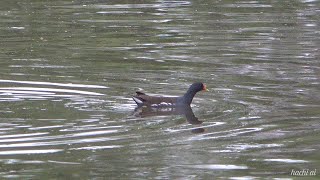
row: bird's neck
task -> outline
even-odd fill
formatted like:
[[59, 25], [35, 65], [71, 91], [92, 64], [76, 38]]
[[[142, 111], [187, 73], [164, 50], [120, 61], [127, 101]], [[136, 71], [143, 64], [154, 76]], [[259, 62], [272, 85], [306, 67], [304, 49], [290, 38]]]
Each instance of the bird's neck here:
[[184, 103], [188, 104], [192, 104], [191, 103], [194, 97], [197, 92], [192, 90], [189, 90], [184, 94], [183, 99], [184, 99]]

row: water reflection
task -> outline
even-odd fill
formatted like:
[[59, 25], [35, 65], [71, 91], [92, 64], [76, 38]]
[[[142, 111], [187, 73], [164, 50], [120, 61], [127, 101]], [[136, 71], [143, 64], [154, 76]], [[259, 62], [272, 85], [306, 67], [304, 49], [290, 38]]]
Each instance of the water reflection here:
[[[202, 124], [204, 122], [202, 121], [201, 121], [195, 116], [193, 111], [191, 107], [188, 105], [184, 106], [180, 106], [164, 108], [156, 108], [143, 106], [141, 107], [137, 107], [134, 111], [134, 116], [143, 118], [147, 117], [158, 116], [180, 115], [184, 115], [188, 123], [194, 125]], [[193, 133], [202, 133], [205, 131], [204, 128], [195, 128], [190, 130]]]
[[[240, 179], [287, 178], [292, 169], [314, 168], [319, 167], [319, 120], [319, 47], [317, 41], [319, 34], [319, 4], [317, 0], [283, 1], [171, 1], [166, 0], [146, 1], [31, 1], [0, 1], [1, 46], [0, 113], [0, 148], [1, 178], [36, 179], [74, 179], [79, 176], [85, 179], [100, 179], [105, 176], [121, 179]], [[195, 99], [194, 106], [180, 109], [136, 109], [134, 119], [130, 116], [135, 106], [128, 94], [139, 88], [162, 94], [180, 94], [188, 82], [203, 80], [215, 89], [215, 93], [206, 93]]]

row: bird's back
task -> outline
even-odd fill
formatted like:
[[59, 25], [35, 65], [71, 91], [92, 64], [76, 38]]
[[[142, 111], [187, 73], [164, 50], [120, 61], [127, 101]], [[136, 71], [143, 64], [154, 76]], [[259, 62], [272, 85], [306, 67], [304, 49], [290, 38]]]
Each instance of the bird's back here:
[[177, 101], [178, 97], [170, 97], [158, 96], [154, 96], [146, 95], [145, 93], [139, 92], [135, 92], [137, 93], [134, 97], [133, 95], [133, 100], [140, 106], [144, 105], [149, 106], [172, 106], [177, 104]]

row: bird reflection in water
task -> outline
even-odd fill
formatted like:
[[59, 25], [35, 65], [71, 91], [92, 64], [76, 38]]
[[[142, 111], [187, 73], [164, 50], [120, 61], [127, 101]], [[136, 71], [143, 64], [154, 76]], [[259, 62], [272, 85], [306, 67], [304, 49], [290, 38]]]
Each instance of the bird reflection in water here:
[[[142, 118], [146, 117], [159, 116], [178, 115], [184, 115], [188, 123], [194, 125], [198, 125], [203, 123], [203, 121], [199, 121], [197, 117], [194, 114], [192, 108], [188, 105], [184, 106], [180, 106], [164, 108], [154, 108], [149, 106], [145, 106], [137, 107], [134, 111], [134, 116], [138, 117], [142, 117]], [[193, 133], [201, 133], [205, 131], [203, 128], [195, 128], [190, 131]]]

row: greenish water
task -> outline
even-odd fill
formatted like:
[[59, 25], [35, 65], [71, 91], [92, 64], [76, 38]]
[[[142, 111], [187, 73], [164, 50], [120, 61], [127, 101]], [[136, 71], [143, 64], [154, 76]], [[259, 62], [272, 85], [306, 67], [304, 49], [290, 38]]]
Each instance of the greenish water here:
[[[261, 178], [318, 179], [320, 168], [319, 139], [320, 99], [319, 32], [319, 1], [164, 1], [160, 0], [132, 1], [32, 1], [4, 1], [0, 2], [0, 177], [14, 179], [257, 179]], [[190, 84], [197, 81], [203, 81], [211, 91], [198, 93], [192, 104], [192, 112], [200, 121], [190, 121], [186, 115], [166, 109], [155, 111], [135, 111], [136, 106], [131, 97], [138, 90], [153, 94], [182, 95]], [[305, 174], [296, 175], [304, 170]]]

